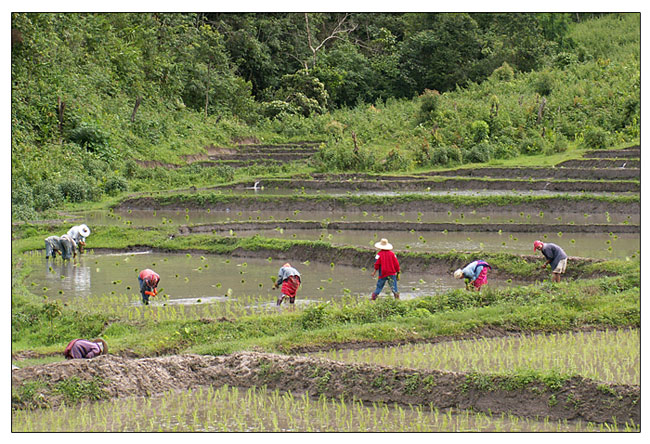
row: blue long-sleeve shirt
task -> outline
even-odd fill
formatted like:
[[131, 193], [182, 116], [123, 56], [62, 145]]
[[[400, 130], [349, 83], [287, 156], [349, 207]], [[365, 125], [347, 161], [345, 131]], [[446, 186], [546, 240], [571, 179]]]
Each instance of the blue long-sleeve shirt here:
[[470, 279], [470, 281], [474, 281], [478, 277], [484, 266], [483, 264], [479, 264], [479, 260], [472, 262], [462, 269], [463, 274], [465, 277]]

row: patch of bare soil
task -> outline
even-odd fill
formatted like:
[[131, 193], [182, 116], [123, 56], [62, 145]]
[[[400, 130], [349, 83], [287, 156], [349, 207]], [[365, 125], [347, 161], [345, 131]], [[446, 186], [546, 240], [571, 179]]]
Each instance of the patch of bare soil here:
[[176, 201], [170, 198], [160, 199], [153, 197], [140, 197], [134, 196], [120, 202], [115, 208], [123, 210], [176, 210], [193, 209], [217, 211], [296, 211], [346, 211], [360, 213], [364, 211], [375, 212], [379, 210], [397, 212], [416, 211], [425, 212], [470, 211], [477, 210], [484, 212], [492, 211], [496, 214], [505, 212], [514, 213], [523, 212], [528, 213], [549, 212], [566, 212], [569, 205], [572, 213], [580, 214], [605, 213], [640, 214], [640, 202], [611, 202], [601, 199], [573, 199], [562, 197], [551, 197], [534, 201], [500, 205], [491, 205], [479, 206], [475, 204], [449, 203], [435, 200], [419, 199], [412, 200], [392, 199], [379, 204], [375, 202], [361, 203], [344, 198], [316, 199], [293, 196], [289, 199], [260, 199], [253, 197], [238, 197], [234, 200], [221, 202], [203, 202], [197, 203], [181, 199]]
[[[106, 397], [115, 398], [138, 396], [148, 396], [170, 390], [184, 390], [200, 385], [249, 387], [265, 385], [270, 388], [317, 395], [355, 397], [363, 401], [408, 404], [432, 404], [439, 408], [457, 408], [496, 413], [507, 412], [520, 416], [600, 422], [611, 421], [614, 416], [619, 423], [631, 420], [640, 421], [640, 388], [636, 386], [605, 384], [575, 376], [560, 386], [549, 386], [537, 381], [515, 385], [505, 377], [490, 377], [479, 382], [471, 374], [381, 366], [369, 364], [347, 363], [318, 358], [250, 352], [243, 352], [225, 356], [180, 355], [152, 358], [132, 359], [109, 355], [87, 360], [76, 360], [12, 370], [12, 408], [21, 409], [35, 406], [58, 406], [64, 399], [56, 389], [57, 383], [76, 377], [82, 381], [102, 381], [102, 389]], [[31, 381], [40, 381], [39, 389], [28, 398], [19, 396], [21, 386]]]
[[636, 180], [640, 179], [640, 169], [604, 168], [572, 168], [568, 167], [558, 168], [509, 168], [487, 167], [473, 169], [463, 168], [455, 170], [451, 170], [421, 174], [429, 176], [457, 176], [484, 177], [534, 179], [555, 179], [600, 180]]
[[569, 160], [559, 163], [556, 167], [579, 168], [605, 168], [636, 169], [640, 169], [640, 161], [637, 159], [577, 159]]
[[249, 222], [232, 222], [183, 225], [179, 227], [179, 234], [184, 235], [205, 233], [237, 231], [255, 231], [279, 228], [287, 230], [314, 230], [318, 229], [341, 230], [413, 231], [424, 232], [457, 232], [497, 232], [505, 230], [509, 232], [534, 233], [552, 232], [575, 233], [640, 233], [640, 225], [632, 224], [553, 224], [519, 223], [504, 224], [498, 223], [445, 223], [377, 221], [352, 222], [332, 221], [328, 222], [312, 221], [253, 221]]

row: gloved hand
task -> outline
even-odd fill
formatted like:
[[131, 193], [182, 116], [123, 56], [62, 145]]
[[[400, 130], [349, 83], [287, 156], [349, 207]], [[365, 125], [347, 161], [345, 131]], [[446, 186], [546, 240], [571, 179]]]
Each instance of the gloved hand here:
[[397, 272], [396, 277], [397, 281], [401, 280], [400, 279], [400, 272]]

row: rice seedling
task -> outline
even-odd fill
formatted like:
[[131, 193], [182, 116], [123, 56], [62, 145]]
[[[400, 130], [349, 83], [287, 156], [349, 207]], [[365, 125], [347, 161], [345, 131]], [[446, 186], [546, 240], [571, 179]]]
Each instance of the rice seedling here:
[[620, 426], [614, 419], [609, 423], [602, 424], [562, 421], [552, 421], [547, 418], [532, 419], [506, 414], [497, 415], [454, 409], [441, 410], [433, 405], [401, 405], [378, 402], [364, 403], [356, 398], [348, 399], [343, 396], [337, 398], [315, 397], [307, 393], [295, 394], [266, 388], [240, 388], [227, 386], [215, 387], [210, 386], [180, 391], [171, 390], [152, 397], [133, 397], [73, 406], [62, 405], [60, 408], [12, 412], [12, 432], [189, 432], [193, 431], [212, 432], [216, 431], [227, 432], [415, 432], [529, 432], [534, 431], [559, 432], [616, 431], [639, 432], [639, 425], [632, 422]]

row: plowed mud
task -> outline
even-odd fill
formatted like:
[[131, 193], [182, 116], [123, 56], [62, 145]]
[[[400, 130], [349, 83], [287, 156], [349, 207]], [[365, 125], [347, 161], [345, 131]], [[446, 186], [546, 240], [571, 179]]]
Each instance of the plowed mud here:
[[101, 388], [106, 398], [118, 398], [136, 396], [149, 396], [171, 390], [184, 390], [200, 385], [249, 387], [260, 386], [300, 393], [308, 392], [313, 395], [356, 397], [361, 400], [406, 404], [432, 404], [439, 408], [473, 409], [485, 413], [510, 412], [515, 415], [530, 417], [548, 417], [553, 420], [574, 419], [595, 422], [611, 422], [614, 416], [619, 423], [631, 420], [640, 421], [640, 387], [634, 386], [605, 384], [575, 376], [557, 386], [548, 386], [538, 381], [516, 384], [504, 377], [483, 378], [480, 383], [471, 375], [460, 373], [387, 367], [368, 364], [353, 364], [317, 358], [250, 352], [243, 352], [225, 356], [180, 355], [152, 358], [134, 359], [108, 355], [88, 360], [75, 360], [12, 370], [12, 393], [20, 393], [23, 384], [33, 381], [40, 381], [37, 392], [27, 399], [12, 395], [12, 408], [51, 407], [60, 405], [64, 398], [56, 389], [56, 383], [75, 377], [83, 381], [101, 381]]

